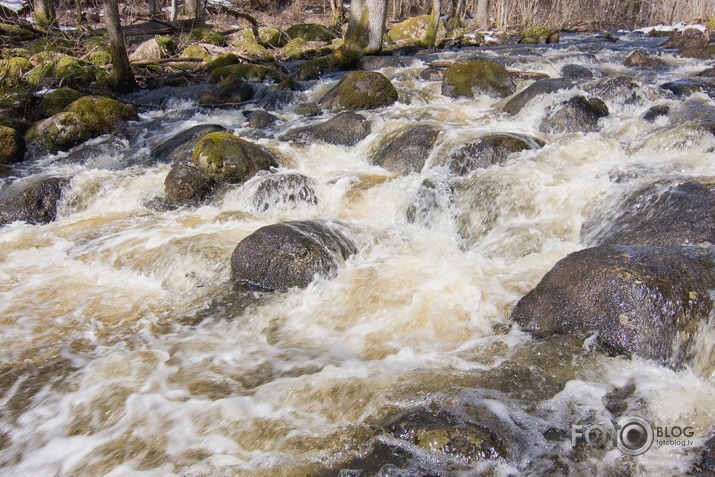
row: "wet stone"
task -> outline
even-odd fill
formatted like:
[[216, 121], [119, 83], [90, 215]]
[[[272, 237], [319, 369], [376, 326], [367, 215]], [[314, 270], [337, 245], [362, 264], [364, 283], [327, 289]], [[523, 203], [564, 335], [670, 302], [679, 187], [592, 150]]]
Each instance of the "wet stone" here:
[[591, 70], [581, 65], [575, 64], [567, 64], [562, 68], [561, 73], [563, 78], [570, 80], [589, 79], [593, 78], [593, 74]]
[[244, 113], [247, 117], [248, 126], [257, 129], [263, 129], [267, 128], [280, 119], [279, 117], [275, 115], [262, 110], [254, 110], [250, 111], [244, 111]]
[[420, 172], [430, 154], [441, 131], [438, 127], [428, 124], [416, 124], [404, 128], [392, 133], [381, 139], [379, 147], [370, 157], [370, 161], [373, 165], [377, 165], [397, 174], [406, 175], [415, 172]]
[[532, 138], [517, 134], [492, 134], [481, 137], [474, 141], [462, 145], [442, 159], [435, 161], [435, 166], [447, 166], [451, 174], [463, 176], [479, 168], [483, 168], [502, 163], [512, 154], [525, 150], [541, 148], [543, 144]]
[[177, 134], [170, 139], [164, 142], [152, 150], [151, 154], [152, 158], [162, 162], [188, 162], [195, 147], [202, 138], [209, 133], [215, 132], [226, 131], [221, 125], [209, 124], [207, 125], [200, 125], [192, 127]]
[[0, 201], [0, 226], [16, 221], [26, 222], [32, 224], [46, 224], [55, 220], [57, 215], [58, 207], [62, 198], [64, 190], [69, 185], [69, 180], [64, 178], [49, 178], [33, 184], [18, 192]]
[[315, 191], [315, 181], [309, 177], [296, 173], [287, 173], [285, 174], [272, 174], [264, 176], [260, 181], [255, 194], [252, 200], [253, 208], [258, 212], [264, 212], [276, 208], [283, 210], [291, 209], [303, 205], [316, 205], [318, 201]]
[[598, 121], [609, 114], [608, 106], [599, 98], [588, 98], [579, 95], [570, 99], [560, 108], [543, 120], [539, 127], [540, 131], [551, 133], [593, 132], [598, 130]]
[[195, 167], [183, 164], [175, 164], [165, 179], [165, 192], [166, 200], [171, 204], [184, 204], [191, 205], [200, 203], [207, 198], [212, 191], [215, 183]]
[[443, 68], [430, 67], [425, 69], [420, 72], [420, 78], [425, 81], [442, 81], [445, 69]]
[[299, 143], [308, 144], [318, 141], [336, 145], [351, 146], [355, 145], [365, 138], [370, 134], [372, 127], [370, 122], [362, 115], [352, 112], [347, 111], [341, 113], [326, 121], [316, 125], [310, 125], [294, 129], [280, 137], [281, 140], [288, 141], [294, 141]]
[[567, 89], [573, 86], [571, 81], [561, 78], [554, 78], [552, 79], [545, 79], [534, 82], [507, 102], [503, 107], [503, 111], [511, 115], [515, 115], [530, 101], [534, 98], [544, 94], [554, 93], [560, 90]]

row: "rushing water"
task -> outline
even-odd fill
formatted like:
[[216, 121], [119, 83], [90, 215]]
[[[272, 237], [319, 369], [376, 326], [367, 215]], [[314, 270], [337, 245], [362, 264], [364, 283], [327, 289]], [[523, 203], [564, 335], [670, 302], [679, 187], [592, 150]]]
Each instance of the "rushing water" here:
[[[682, 108], [683, 101], [652, 93], [663, 82], [692, 75], [713, 64], [661, 54], [669, 66], [652, 70], [625, 69], [621, 62], [634, 46], [655, 47], [660, 40], [625, 36], [618, 45], [584, 35], [565, 38], [558, 48], [509, 46], [487, 50], [467, 49], [417, 58], [409, 67], [381, 69], [399, 90], [400, 102], [389, 108], [361, 113], [372, 121], [372, 134], [354, 147], [286, 144], [271, 137], [257, 139], [291, 160], [281, 171], [298, 171], [314, 180], [317, 203], [256, 210], [252, 200], [259, 178], [222, 191], [209, 205], [160, 212], [146, 205], [162, 193], [170, 165], [151, 162], [150, 150], [177, 132], [198, 124], [220, 124], [239, 135], [250, 133], [241, 110], [202, 110], [189, 100], [169, 100], [165, 108], [144, 113], [123, 138], [100, 138], [82, 159], [66, 153], [36, 159], [11, 171], [2, 194], [45, 175], [72, 178], [56, 222], [39, 227], [18, 223], [0, 229], [0, 328], [4, 345], [0, 354], [0, 472], [6, 475], [313, 475], [366, 453], [375, 439], [410, 449], [424, 470], [436, 455], [386, 435], [384, 428], [398, 414], [436, 406], [457, 414], [485, 408], [511, 451], [504, 461], [461, 463], [465, 475], [489, 469], [495, 474], [564, 472], [609, 475], [674, 475], [687, 471], [715, 421], [712, 336], [702, 335], [696, 360], [686, 369], [674, 371], [643, 360], [610, 357], [569, 339], [538, 342], [508, 322], [510, 310], [560, 258], [583, 248], [580, 228], [589, 217], [615, 206], [624, 195], [654, 181], [692, 176], [715, 176], [715, 135], [664, 117], [648, 123], [641, 116], [654, 103]], [[638, 75], [646, 85], [636, 102], [604, 98], [610, 109], [598, 133], [550, 135], [537, 130], [547, 108], [575, 94], [570, 90], [541, 96], [513, 117], [498, 112], [504, 101], [486, 96], [455, 100], [440, 95], [440, 83], [422, 81], [418, 74], [430, 60], [462, 58], [477, 54], [508, 59], [508, 69], [557, 75], [563, 65], [575, 63], [590, 67], [597, 77], [620, 73]], [[307, 289], [266, 296], [238, 294], [230, 285], [230, 256], [237, 243], [259, 227], [276, 222], [311, 218], [337, 219], [353, 228], [358, 249], [333, 280], [316, 279]], [[468, 238], [445, 207], [427, 226], [409, 223], [405, 214], [424, 178], [440, 179], [442, 171], [428, 167], [437, 154], [486, 132], [522, 133], [545, 141], [545, 147], [513, 154], [506, 163], [477, 171], [464, 181], [475, 192], [456, 206], [469, 211]], [[571, 447], [571, 424], [611, 423], [614, 399], [624, 415], [640, 415], [660, 426], [692, 427], [694, 435], [686, 445], [655, 445], [645, 454], [632, 458], [611, 447]], [[382, 135], [417, 120], [438, 124], [443, 130], [424, 172], [398, 178], [366, 161]], [[274, 133], [306, 123], [287, 106]], [[702, 92], [690, 97], [687, 107], [708, 111], [715, 103]], [[301, 100], [316, 100], [336, 78], [312, 84]], [[383, 475], [399, 475], [388, 466]]]

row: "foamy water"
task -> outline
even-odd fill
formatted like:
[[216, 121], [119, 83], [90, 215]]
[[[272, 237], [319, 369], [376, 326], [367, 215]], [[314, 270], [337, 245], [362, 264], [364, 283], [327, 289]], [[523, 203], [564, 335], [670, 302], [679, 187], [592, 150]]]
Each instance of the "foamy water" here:
[[[320, 144], [303, 146], [270, 139], [258, 140], [289, 159], [279, 172], [298, 171], [314, 180], [317, 203], [257, 211], [252, 200], [261, 177], [225, 190], [208, 205], [158, 213], [145, 205], [161, 194], [169, 165], [149, 165], [148, 150], [176, 132], [198, 124], [220, 124], [240, 135], [247, 132], [241, 111], [193, 111], [190, 103], [176, 104], [189, 115], [177, 121], [169, 110], [144, 114], [138, 126], [161, 124], [151, 131], [145, 144], [125, 146], [78, 163], [64, 154], [41, 159], [41, 167], [24, 167], [5, 183], [29, 181], [39, 173], [72, 178], [57, 221], [40, 227], [16, 223], [0, 229], [0, 319], [2, 323], [0, 441], [0, 466], [6, 475], [313, 475], [322, 468], [364, 452], [363, 444], [379, 436], [376, 425], [396, 412], [437, 403], [485, 406], [512, 434], [518, 454], [490, 466], [495, 475], [523, 472], [542, 473], [557, 455], [572, 473], [658, 475], [685, 472], [714, 423], [712, 340], [704, 339], [694, 366], [677, 372], [646, 361], [604, 356], [584, 344], [566, 365], [553, 358], [561, 345], [537, 345], [527, 334], [508, 326], [510, 310], [559, 259], [584, 247], [579, 236], [584, 221], [643, 185], [665, 178], [715, 175], [715, 137], [684, 124], [675, 128], [662, 119], [651, 123], [639, 118], [652, 104], [682, 105], [652, 86], [699, 71], [709, 65], [664, 54], [671, 68], [646, 74], [642, 100], [634, 103], [606, 100], [611, 112], [598, 133], [554, 135], [537, 132], [546, 108], [569, 98], [579, 86], [535, 99], [513, 118], [498, 112], [504, 101], [486, 97], [454, 100], [441, 96], [439, 83], [418, 80], [426, 62], [418, 60], [410, 67], [383, 70], [399, 90], [401, 102], [392, 107], [362, 113], [373, 123], [372, 134], [353, 148]], [[237, 243], [258, 228], [275, 222], [315, 218], [340, 220], [353, 230], [358, 253], [349, 258], [334, 280], [318, 279], [305, 289], [267, 296], [239, 294], [230, 284], [230, 256]], [[405, 215], [423, 179], [444, 177], [444, 171], [428, 167], [420, 173], [400, 178], [366, 161], [383, 135], [419, 119], [443, 129], [427, 166], [443, 151], [487, 132], [523, 133], [544, 140], [545, 147], [513, 154], [506, 163], [475, 172], [457, 183], [462, 193], [427, 226], [409, 223]], [[560, 441], [543, 438], [547, 428], [569, 431], [572, 423], [611, 422], [603, 397], [631, 383], [636, 387], [624, 410], [661, 425], [691, 426], [695, 432], [692, 445], [656, 447], [633, 459], [614, 449], [573, 449], [568, 433]], [[555, 75], [565, 63], [581, 63], [600, 75], [636, 72], [620, 66], [629, 49], [602, 49], [567, 37], [561, 49], [523, 49], [527, 54], [511, 55], [509, 68]], [[548, 369], [557, 389], [538, 398], [514, 397], [537, 381], [515, 381], [498, 395], [487, 391], [506, 362], [522, 370]], [[335, 81], [322, 81], [303, 95], [313, 101]], [[286, 129], [306, 121], [285, 110]], [[699, 92], [689, 100], [714, 108], [712, 99]], [[467, 50], [444, 58], [468, 56]]]

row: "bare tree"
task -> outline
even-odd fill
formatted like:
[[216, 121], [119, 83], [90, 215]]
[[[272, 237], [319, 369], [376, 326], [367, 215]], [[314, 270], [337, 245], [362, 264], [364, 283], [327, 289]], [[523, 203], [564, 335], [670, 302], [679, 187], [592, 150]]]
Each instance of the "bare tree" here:
[[178, 16], [178, 0], [171, 0], [171, 7], [170, 20], [173, 21], [177, 20]]
[[489, 4], [488, 0], [478, 0], [477, 4], [476, 13], [475, 19], [477, 23], [476, 24], [479, 29], [483, 31], [488, 30], [490, 25], [489, 14]]
[[428, 48], [434, 48], [436, 43], [437, 32], [439, 27], [441, 4], [441, 0], [433, 0], [432, 10], [430, 15], [430, 19], [426, 36], [425, 37], [425, 46]]
[[185, 12], [188, 18], [199, 18], [203, 16], [204, 12], [204, 0], [185, 0]]
[[46, 30], [55, 26], [56, 22], [56, 16], [54, 0], [35, 0], [34, 5], [34, 10], [33, 15], [38, 29], [42, 30]]
[[159, 3], [155, 0], [149, 0], [149, 15], [151, 18], [155, 18], [160, 16], [160, 12]]
[[352, 0], [351, 5], [348, 30], [346, 37], [346, 43], [349, 47], [360, 50], [363, 53], [372, 53], [380, 51], [382, 47], [382, 39], [385, 26], [387, 7], [387, 0]]
[[118, 0], [104, 0], [105, 22], [109, 39], [110, 49], [113, 69], [110, 81], [113, 88], [120, 91], [130, 91], [136, 88], [136, 82], [130, 65], [123, 34], [121, 26], [121, 21], [119, 13]]

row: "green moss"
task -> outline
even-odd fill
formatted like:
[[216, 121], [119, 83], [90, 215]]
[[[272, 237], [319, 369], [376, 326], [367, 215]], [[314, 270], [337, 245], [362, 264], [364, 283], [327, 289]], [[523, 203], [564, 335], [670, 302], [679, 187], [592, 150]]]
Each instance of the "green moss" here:
[[13, 57], [6, 60], [0, 60], [0, 77], [4, 77], [19, 78], [25, 73], [31, 70], [34, 66], [26, 58], [20, 57]]
[[6, 164], [15, 163], [23, 160], [25, 154], [26, 148], [24, 139], [20, 136], [16, 130], [5, 126], [0, 126], [0, 164]]
[[434, 40], [440, 39], [446, 37], [446, 29], [442, 22], [435, 24], [431, 15], [423, 15], [410, 18], [394, 26], [387, 34], [387, 42], [402, 45], [406, 45], [431, 46], [430, 42], [431, 40], [430, 35], [434, 35]]
[[552, 31], [547, 28], [542, 26], [531, 26], [521, 32], [519, 36], [523, 39], [526, 38], [537, 40], [541, 37], [547, 35]]
[[453, 98], [462, 97], [474, 97], [475, 91], [487, 94], [495, 94], [503, 98], [514, 92], [514, 84], [508, 71], [502, 66], [497, 63], [486, 60], [475, 60], [453, 63], [444, 73], [442, 87], [442, 94]]
[[360, 58], [360, 54], [358, 50], [341, 46], [328, 55], [310, 60], [301, 66], [296, 75], [297, 79], [302, 81], [307, 80], [318, 79], [325, 73], [339, 71], [350, 70], [355, 68]]
[[217, 82], [231, 75], [236, 75], [245, 80], [251, 82], [279, 82], [287, 78], [287, 75], [272, 68], [260, 65], [246, 64], [234, 64], [213, 69], [210, 74], [210, 81]]
[[705, 24], [707, 29], [711, 30], [715, 29], [715, 17], [710, 17], [706, 22]]
[[186, 36], [188, 39], [205, 43], [212, 44], [218, 46], [225, 46], [226, 42], [223, 36], [219, 33], [209, 28], [201, 27], [192, 29], [190, 33]]
[[73, 102], [83, 97], [82, 93], [71, 88], [60, 88], [47, 94], [40, 102], [37, 109], [38, 113], [43, 117], [48, 117], [63, 111]]
[[287, 34], [279, 29], [267, 27], [260, 27], [259, 30], [259, 42], [263, 45], [267, 47], [274, 48], [279, 48], [285, 45], [289, 40], [289, 38]]
[[35, 123], [25, 135], [25, 140], [29, 143], [38, 142], [42, 144], [52, 153], [68, 150], [78, 144], [85, 141], [93, 136], [86, 123], [81, 119], [79, 115], [73, 112], [62, 112], [38, 123]]
[[71, 52], [76, 45], [68, 39], [59, 37], [50, 36], [38, 39], [31, 42], [27, 47], [27, 48], [31, 56], [43, 52], [56, 53], [61, 53], [66, 54]]
[[97, 96], [85, 96], [70, 104], [66, 110], [75, 113], [88, 125], [90, 131], [94, 134], [98, 135], [110, 132], [121, 120], [135, 120], [139, 118], [132, 107], [115, 100], [109, 98]]
[[338, 36], [336, 32], [322, 25], [316, 24], [296, 24], [286, 30], [286, 35], [291, 39], [300, 38], [306, 41], [319, 41], [330, 42]]
[[[26, 81], [30, 84], [37, 87], [42, 86], [51, 87], [60, 84], [68, 84], [86, 86], [96, 79], [94, 66], [88, 63], [66, 55], [46, 55], [50, 57], [28, 72], [25, 77]], [[45, 55], [36, 55], [36, 57], [45, 57]]]
[[209, 71], [231, 65], [237, 64], [241, 61], [236, 54], [232, 53], [223, 53], [218, 55], [208, 62], [208, 67]]
[[269, 151], [255, 144], [237, 137], [227, 132], [216, 132], [208, 134], [201, 139], [193, 151], [192, 158], [193, 164], [214, 180], [235, 183], [240, 183], [244, 182], [260, 170], [265, 170], [278, 165], [277, 158]]
[[321, 99], [321, 104], [333, 111], [347, 110], [370, 109], [391, 105], [398, 100], [398, 93], [387, 77], [377, 72], [359, 71], [354, 71], [345, 76], [338, 84]]
[[105, 66], [111, 64], [112, 60], [110, 52], [98, 50], [90, 53], [89, 60], [90, 63], [97, 66]]
[[168, 56], [174, 55], [176, 52], [176, 45], [171, 37], [164, 36], [160, 36], [153, 38], [156, 42], [161, 48], [165, 50]]
[[182, 52], [180, 56], [187, 58], [202, 58], [206, 59], [211, 56], [206, 49], [200, 46], [196, 45], [188, 45]]
[[257, 59], [272, 60], [273, 56], [269, 50], [263, 46], [259, 44], [255, 43], [245, 43], [240, 45], [236, 44], [234, 46], [239, 53], [245, 56], [249, 56]]

